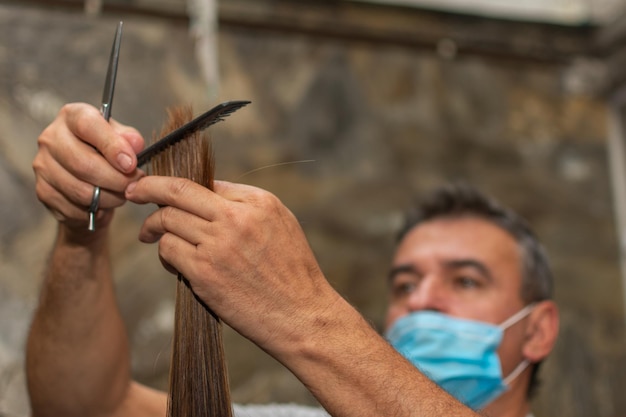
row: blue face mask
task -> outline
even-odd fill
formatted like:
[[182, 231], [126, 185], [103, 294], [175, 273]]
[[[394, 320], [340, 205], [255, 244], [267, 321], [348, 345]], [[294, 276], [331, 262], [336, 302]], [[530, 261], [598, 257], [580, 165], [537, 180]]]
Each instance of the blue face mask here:
[[528, 305], [499, 326], [477, 321], [461, 319], [431, 311], [418, 311], [398, 319], [384, 335], [392, 346], [438, 385], [466, 405], [475, 410], [482, 409], [508, 389], [508, 384], [522, 372], [529, 364], [526, 360], [522, 361], [510, 375], [503, 379], [500, 362], [497, 351], [502, 339], [503, 331], [529, 314], [534, 306]]

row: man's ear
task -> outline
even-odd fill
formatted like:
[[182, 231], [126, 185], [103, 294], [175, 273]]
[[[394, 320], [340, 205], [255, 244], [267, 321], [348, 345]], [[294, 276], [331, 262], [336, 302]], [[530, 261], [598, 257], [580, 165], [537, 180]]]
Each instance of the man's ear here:
[[525, 340], [522, 351], [524, 357], [532, 363], [536, 363], [547, 357], [553, 348], [557, 338], [559, 326], [559, 317], [558, 308], [554, 302], [550, 300], [546, 300], [536, 304], [529, 317], [526, 328]]

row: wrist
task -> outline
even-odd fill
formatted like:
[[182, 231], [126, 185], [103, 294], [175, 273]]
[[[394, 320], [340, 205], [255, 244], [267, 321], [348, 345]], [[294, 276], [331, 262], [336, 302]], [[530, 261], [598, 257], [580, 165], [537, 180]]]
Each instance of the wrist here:
[[96, 224], [95, 230], [89, 231], [86, 223], [76, 224], [72, 224], [61, 222], [58, 225], [57, 239], [59, 243], [69, 246], [78, 247], [85, 247], [98, 246], [107, 240], [109, 231], [109, 227], [112, 217], [112, 211], [99, 218]]
[[57, 235], [57, 249], [66, 248], [72, 250], [79, 250], [83, 249], [89, 251], [97, 251], [106, 245], [108, 240], [108, 228], [101, 228], [94, 231], [88, 231], [85, 227], [82, 231], [76, 228], [68, 227], [63, 224], [59, 224]]
[[[377, 410], [381, 401], [377, 395], [389, 381], [388, 366], [394, 362], [386, 363], [390, 356], [395, 354], [392, 349], [364, 317], [344, 299], [340, 297], [329, 309], [322, 311], [311, 321], [310, 330], [305, 336], [286, 344], [281, 362], [295, 374], [331, 415], [344, 416], [350, 415], [371, 416], [373, 410]], [[354, 404], [349, 409], [345, 404]]]
[[291, 333], [289, 342], [281, 344], [281, 355], [284, 359], [287, 366], [296, 368], [301, 365], [306, 369], [313, 363], [322, 364], [346, 353], [345, 348], [349, 346], [357, 346], [361, 340], [365, 344], [378, 334], [355, 308], [333, 290], [333, 297], [328, 297], [326, 305], [318, 305], [316, 310], [307, 315], [307, 320]]

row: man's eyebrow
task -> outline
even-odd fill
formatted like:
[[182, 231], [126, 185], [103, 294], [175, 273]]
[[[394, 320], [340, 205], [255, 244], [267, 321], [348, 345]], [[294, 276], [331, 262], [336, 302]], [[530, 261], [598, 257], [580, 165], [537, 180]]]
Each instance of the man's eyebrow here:
[[493, 282], [493, 277], [488, 267], [483, 263], [477, 260], [473, 259], [457, 259], [455, 260], [449, 260], [444, 263], [446, 268], [455, 269], [465, 268], [467, 267], [472, 268], [478, 271], [482, 275], [489, 280]]
[[388, 281], [391, 282], [398, 274], [403, 273], [407, 273], [418, 274], [418, 272], [414, 266], [409, 264], [405, 264], [403, 265], [398, 265], [391, 268], [388, 274]]

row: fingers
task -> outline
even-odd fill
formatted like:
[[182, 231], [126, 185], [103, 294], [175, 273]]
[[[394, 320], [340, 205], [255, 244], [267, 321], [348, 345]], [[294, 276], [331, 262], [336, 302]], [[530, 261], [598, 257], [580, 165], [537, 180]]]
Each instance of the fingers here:
[[110, 123], [116, 133], [123, 137], [131, 146], [134, 154], [139, 153], [144, 148], [145, 144], [144, 140], [141, 134], [135, 129], [129, 126], [124, 125], [111, 118]]
[[[227, 245], [224, 234], [225, 231], [236, 231], [228, 225], [236, 224], [241, 215], [237, 210], [245, 208], [237, 201], [244, 201], [246, 192], [250, 187], [227, 183], [219, 183], [216, 188], [225, 195], [220, 195], [190, 180], [173, 177], [147, 176], [129, 185], [124, 196], [129, 200], [139, 204], [152, 203], [162, 206], [144, 221], [138, 238], [145, 243], [153, 243], [159, 241], [159, 253], [163, 264], [170, 272], [174, 269], [179, 271], [189, 278], [203, 275], [200, 271], [206, 267], [206, 257], [211, 255], [213, 244]], [[222, 225], [216, 227], [215, 222], [218, 217]]]
[[186, 277], [193, 276], [190, 272], [191, 262], [196, 252], [196, 246], [173, 234], [169, 233], [164, 235], [163, 235], [159, 242], [159, 257], [162, 264], [169, 272], [173, 273], [180, 272]]
[[178, 273], [178, 270], [171, 265], [161, 256], [159, 256], [160, 261], [163, 267], [169, 272], [175, 275]]
[[[129, 181], [127, 176], [113, 167], [94, 149], [85, 143], [72, 140], [72, 142], [60, 136], [50, 138], [43, 138], [40, 142], [40, 156], [39, 165], [34, 165], [35, 172], [51, 171], [54, 164], [60, 165], [67, 174], [88, 184], [117, 192], [122, 192]], [[49, 143], [53, 140], [58, 141], [53, 146]], [[67, 189], [70, 194], [72, 189]], [[58, 182], [63, 181], [59, 177]]]
[[162, 176], [146, 176], [131, 184], [126, 188], [125, 197], [129, 200], [138, 204], [154, 203], [160, 206], [171, 206], [194, 215], [206, 221], [215, 221], [218, 217], [231, 223], [250, 215], [256, 217], [245, 221], [262, 221], [263, 217], [269, 214], [275, 215], [284, 210], [286, 214], [291, 214], [279, 201], [274, 195], [257, 187], [220, 181], [214, 181], [214, 192], [188, 179]]
[[145, 243], [153, 243], [157, 241], [166, 233], [170, 233], [195, 246], [201, 243], [204, 237], [210, 234], [210, 222], [203, 218], [171, 206], [167, 206], [159, 209], [146, 218], [140, 232], [139, 239]]
[[121, 192], [125, 186], [124, 176], [134, 172], [136, 161], [134, 147], [142, 147], [142, 137], [133, 129], [115, 122], [115, 128], [124, 135], [117, 134], [113, 126], [106, 122], [94, 107], [82, 104], [70, 104], [64, 106], [56, 120], [42, 134], [39, 139], [39, 145], [40, 151], [48, 153], [74, 176], [91, 184]]
[[266, 191], [247, 185], [215, 180], [213, 193], [205, 187], [186, 179], [153, 175], [148, 177], [144, 177], [139, 181], [129, 184], [126, 190], [126, 198], [138, 204], [154, 203], [162, 206], [184, 204], [181, 208], [195, 213], [200, 216], [208, 218], [204, 213], [214, 212], [205, 204], [209, 203], [206, 199], [215, 204], [219, 204], [221, 199], [233, 202], [242, 202], [255, 199], [255, 194], [268, 194]]
[[[38, 196], [45, 193], [46, 197], [44, 204], [58, 221], [73, 227], [84, 227], [88, 220], [88, 214], [85, 207], [76, 205], [67, 199], [66, 196], [59, 192], [50, 185], [44, 181], [38, 181], [36, 185], [36, 191]], [[107, 218], [111, 217], [112, 211], [103, 209], [96, 212], [96, 222], [101, 223]]]
[[99, 211], [115, 208], [125, 203], [123, 193], [128, 184], [144, 175], [142, 171], [136, 169], [136, 160], [135, 153], [143, 148], [143, 137], [134, 129], [114, 121], [110, 124], [104, 120], [97, 109], [90, 105], [76, 103], [65, 105], [51, 124], [43, 131], [38, 139], [38, 152], [33, 162], [33, 169], [35, 173], [37, 196], [48, 209], [61, 221], [68, 224], [77, 224], [86, 222], [87, 216], [86, 209], [90, 205], [93, 195], [94, 185], [101, 188]]
[[[131, 173], [136, 167], [136, 159], [135, 152], [132, 145], [121, 135], [116, 132], [113, 126], [102, 117], [99, 112], [93, 107], [82, 104], [67, 104], [61, 111], [62, 116], [65, 116], [69, 130], [77, 137], [94, 148], [103, 155], [107, 162], [118, 170], [123, 173]], [[122, 129], [124, 133], [132, 137], [128, 129]], [[121, 129], [120, 123], [116, 126]]]
[[138, 204], [154, 203], [160, 206], [173, 206], [207, 220], [211, 220], [216, 212], [222, 208], [225, 202], [223, 198], [212, 192], [203, 186], [189, 180], [181, 178], [158, 176], [149, 176], [142, 178], [138, 181], [129, 185], [126, 190], [125, 197], [129, 200]]
[[[94, 185], [76, 178], [59, 163], [48, 155], [49, 154], [41, 153], [36, 156], [33, 166], [36, 173], [37, 195], [42, 201], [46, 200], [47, 192], [50, 188], [63, 195], [65, 201], [83, 211], [90, 205], [93, 195]], [[122, 194], [102, 187], [101, 191], [99, 208], [104, 209], [114, 208], [123, 204], [125, 201]], [[69, 212], [69, 209], [62, 207], [56, 207], [57, 211], [65, 212]]]

